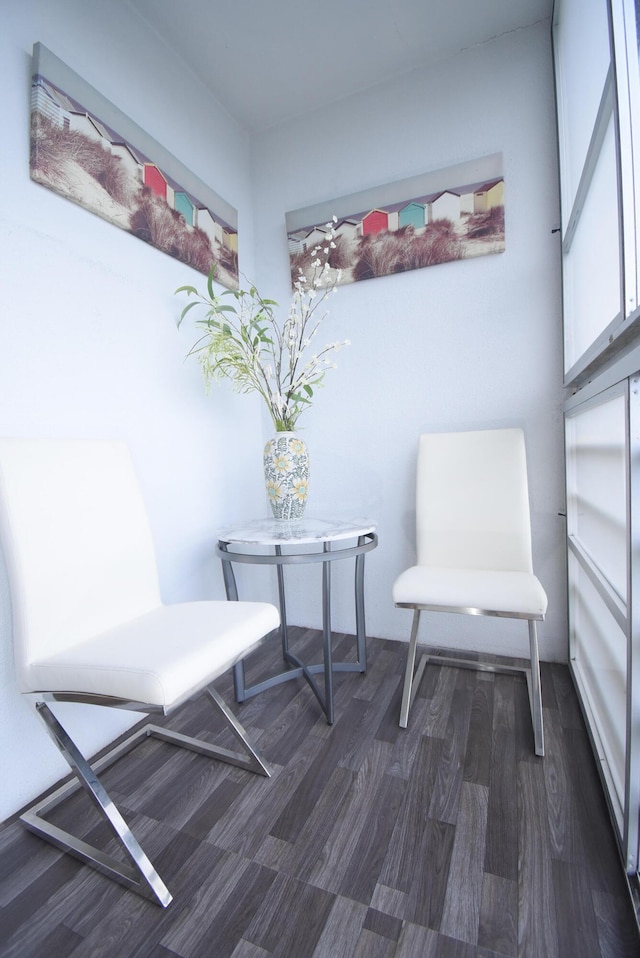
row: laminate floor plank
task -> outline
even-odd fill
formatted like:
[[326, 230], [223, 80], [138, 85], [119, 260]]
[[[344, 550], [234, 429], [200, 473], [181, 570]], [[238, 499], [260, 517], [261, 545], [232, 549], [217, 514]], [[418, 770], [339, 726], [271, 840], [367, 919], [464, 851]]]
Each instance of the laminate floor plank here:
[[138, 904], [125, 909], [116, 905], [106, 918], [100, 921], [70, 954], [77, 958], [106, 958], [111, 955], [136, 955], [144, 949], [157, 948], [160, 944], [155, 936], [149, 941], [148, 924], [145, 920], [144, 909]]
[[435, 958], [439, 935], [436, 932], [423, 926], [406, 922], [395, 953], [394, 958]]
[[233, 953], [232, 958], [269, 958], [270, 953], [264, 949], [257, 946], [243, 939], [238, 944]]
[[[146, 913], [146, 909], [135, 909], [131, 906], [123, 909], [121, 904], [122, 894], [120, 887], [111, 881], [112, 888], [104, 888], [105, 882], [100, 874], [91, 870], [91, 875], [80, 876], [66, 886], [63, 897], [51, 900], [51, 906], [59, 910], [64, 917], [64, 924], [79, 934], [83, 941], [94, 933], [96, 927], [112, 921], [115, 913], [121, 912], [124, 916], [124, 921], [128, 923], [130, 916], [135, 913], [137, 920], [143, 920]], [[36, 920], [42, 920], [45, 924], [50, 920], [48, 915], [36, 915]], [[162, 863], [158, 860], [157, 864], [162, 868]]]
[[387, 713], [391, 701], [395, 700], [399, 681], [393, 676], [391, 679], [380, 684], [377, 698], [369, 702], [362, 718], [361, 728], [362, 734], [355, 738], [345, 750], [339, 764], [357, 772], [365, 760], [367, 755], [371, 748], [373, 738], [381, 740], [377, 733], [381, 723]]
[[299, 750], [288, 765], [277, 770], [272, 768], [275, 777], [268, 779], [247, 772], [242, 774], [252, 779], [246, 782], [242, 793], [215, 825], [207, 837], [207, 841], [238, 852], [250, 852], [261, 845], [265, 835], [271, 832], [298, 788], [323, 747], [322, 741], [309, 736], [304, 747]]
[[[176, 752], [167, 752], [167, 745], [155, 737], [148, 737], [141, 740], [130, 752], [101, 774], [101, 779], [109, 792], [119, 793], [126, 792], [131, 803], [136, 801], [136, 793], [143, 783], [152, 783], [155, 776], [161, 775], [163, 769], [166, 769], [168, 755], [178, 756]], [[155, 724], [163, 724], [157, 721], [155, 715], [153, 720]], [[136, 768], [136, 773], [132, 775], [132, 768]], [[183, 728], [175, 729], [184, 733]]]
[[80, 936], [63, 925], [60, 925], [53, 929], [49, 935], [43, 940], [40, 947], [42, 955], [53, 956], [70, 954], [82, 940]]
[[[569, 864], [556, 859], [553, 863], [553, 886], [555, 896], [559, 945], [559, 952], [563, 958], [599, 958], [600, 952], [598, 941], [598, 926], [592, 898], [592, 889], [587, 875], [582, 867]], [[571, 930], [575, 927], [580, 927], [582, 932], [579, 942]]]
[[[0, 826], [0, 958], [578, 958], [631, 958], [640, 955], [637, 927], [593, 755], [567, 666], [542, 663], [546, 757], [535, 757], [526, 684], [522, 678], [429, 663], [411, 709], [407, 730], [398, 726], [407, 643], [370, 639], [368, 672], [335, 674], [335, 724], [330, 726], [306, 682], [298, 677], [232, 706], [273, 772], [269, 779], [148, 738], [104, 773], [104, 783], [175, 898], [164, 910], [27, 832], [16, 819]], [[50, 814], [52, 819], [112, 854], [118, 846], [111, 832], [81, 790]], [[162, 722], [179, 731], [232, 747], [232, 739], [207, 699], [201, 696]], [[281, 646], [276, 634], [253, 654], [246, 670], [249, 683], [283, 670]], [[315, 661], [321, 656], [322, 634], [315, 630], [291, 627], [291, 645]], [[354, 636], [334, 635], [335, 658], [355, 660]], [[234, 684], [230, 673], [215, 684], [231, 704]]]
[[544, 763], [544, 771], [548, 809], [548, 816], [553, 856], [558, 860], [578, 864], [584, 861], [582, 850], [581, 831], [583, 824], [580, 820], [579, 798], [576, 794], [576, 784], [572, 779], [570, 764], [571, 759], [567, 752], [567, 743], [558, 712], [549, 711], [545, 725], [545, 737], [547, 754]]
[[422, 871], [421, 862], [423, 840], [428, 826], [434, 821], [429, 817], [429, 806], [442, 756], [443, 740], [422, 736], [419, 740], [414, 767], [409, 779], [402, 806], [399, 811], [394, 831], [380, 877], [381, 884], [409, 893], [416, 878]]
[[637, 929], [624, 899], [618, 895], [596, 890], [593, 894], [598, 934], [598, 941], [602, 958], [636, 958], [640, 952]]
[[[397, 645], [397, 643], [391, 642], [387, 644], [381, 643], [374, 656], [368, 654], [367, 665], [367, 672], [361, 676], [358, 689], [356, 693], [357, 697], [372, 700], [375, 696], [379, 685], [382, 679], [390, 679], [393, 675], [397, 679], [398, 687], [403, 679], [403, 663], [399, 660], [395, 649], [387, 647]], [[397, 721], [394, 726], [398, 727]]]
[[[208, 873], [214, 879], [201, 886], [192, 899], [190, 907], [184, 909], [180, 918], [172, 923], [170, 928], [160, 940], [161, 944], [181, 955], [190, 956], [200, 952], [202, 944], [211, 941], [211, 926], [221, 914], [227, 913], [229, 917], [228, 931], [234, 928], [237, 941], [244, 933], [247, 923], [238, 928], [236, 908], [242, 897], [242, 889], [251, 888], [260, 876], [256, 876], [256, 870], [260, 871], [263, 866], [256, 866], [247, 859], [232, 852], [225, 852], [220, 855], [218, 849], [209, 849], [204, 842], [190, 866], [201, 874]], [[206, 852], [215, 853], [215, 858], [209, 858]], [[277, 873], [272, 873], [271, 878], [275, 879]], [[232, 946], [226, 954], [232, 953]]]
[[[450, 714], [443, 740], [443, 746], [429, 806], [429, 817], [455, 825], [457, 819], [460, 793], [463, 779], [464, 759], [466, 753], [472, 705], [472, 693], [467, 689], [454, 688], [451, 695]], [[442, 671], [457, 671], [452, 669]]]
[[423, 693], [427, 698], [429, 679], [436, 684], [430, 699], [430, 705], [427, 713], [426, 724], [423, 728], [423, 733], [431, 737], [440, 738], [446, 738], [452, 706], [452, 698], [456, 685], [458, 670], [435, 665], [430, 661], [426, 667], [423, 679], [418, 694]]
[[[389, 769], [389, 773], [408, 780], [413, 777], [417, 753], [422, 741], [422, 732], [425, 726], [427, 713], [430, 707], [430, 700], [417, 696], [411, 708], [409, 718], [409, 729], [399, 729], [400, 734], [396, 738], [391, 740], [393, 748]], [[391, 717], [397, 728], [400, 711], [401, 696], [399, 692], [394, 700], [396, 707]], [[393, 703], [389, 703], [391, 708]], [[417, 730], [421, 734], [416, 734]], [[436, 739], [432, 741], [440, 741]]]
[[337, 897], [334, 902], [321, 935], [310, 958], [352, 958], [356, 949], [368, 911], [367, 907], [361, 903], [342, 897]]
[[370, 907], [367, 912], [364, 925], [369, 930], [397, 942], [401, 934], [403, 926], [402, 920], [390, 916], [385, 912]]
[[406, 914], [407, 908], [408, 894], [378, 883], [374, 891], [371, 901], [371, 907], [391, 917], [398, 918], [402, 920]]
[[476, 947], [457, 939], [453, 939], [439, 934], [435, 952], [435, 958], [476, 958]]
[[[572, 833], [573, 844], [578, 860], [588, 868], [593, 887], [603, 891], [612, 891], [609, 876], [615, 876], [618, 894], [622, 893], [623, 881], [618, 852], [614, 843], [609, 840], [611, 827], [609, 822], [605, 798], [598, 779], [594, 757], [590, 747], [586, 729], [565, 728], [564, 735], [567, 776], [571, 781], [575, 808], [574, 829]], [[605, 879], [607, 889], [600, 884], [601, 877]]]
[[294, 955], [311, 955], [316, 948], [335, 900], [334, 895], [316, 887], [298, 881], [290, 876], [278, 874], [264, 900], [260, 910], [243, 936], [279, 958], [287, 958]]
[[543, 955], [547, 958], [565, 958], [560, 950], [553, 878], [552, 853], [543, 769], [540, 764], [520, 761], [517, 770], [518, 779], [520, 824], [519, 829], [519, 865], [518, 872], [519, 894], [519, 955]]
[[[489, 782], [491, 766], [491, 748], [493, 729], [493, 708], [495, 683], [492, 676], [489, 681], [478, 678], [472, 688], [471, 715], [463, 768], [463, 779], [480, 785], [489, 786]], [[482, 673], [468, 673], [474, 676], [482, 676]]]
[[478, 945], [490, 952], [510, 958], [517, 958], [518, 920], [518, 883], [485, 872], [483, 879], [482, 898], [478, 934]]
[[55, 863], [63, 857], [63, 853], [51, 845], [43, 844], [42, 840], [28, 832], [19, 823], [14, 822], [1, 829], [4, 841], [0, 854], [0, 861], [2, 865], [0, 872], [0, 908], [4, 909]]
[[[265, 730], [260, 740], [260, 750], [269, 755], [270, 763], [285, 766], [294, 757], [308, 737], [312, 734], [317, 723], [319, 706], [314, 697], [309, 697], [309, 688], [297, 688], [296, 695], [290, 698], [283, 696], [282, 703], [286, 706], [269, 721], [268, 714], [260, 714], [259, 721], [265, 723]], [[287, 683], [291, 688], [294, 683]]]
[[[137, 958], [142, 951], [156, 944], [165, 945], [163, 938], [168, 931], [184, 927], [184, 914], [196, 914], [192, 929], [193, 937], [197, 940], [203, 908], [201, 899], [214, 900], [220, 893], [219, 874], [229, 874], [237, 864], [237, 859], [220, 849], [201, 843], [195, 846], [192, 840], [186, 844], [189, 854], [183, 856], [182, 866], [179, 871], [161, 871], [175, 897], [170, 909], [162, 910], [144, 899], [137, 895], [131, 900], [132, 893], [120, 894], [112, 905], [93, 917], [93, 921], [83, 926], [84, 933], [83, 942], [73, 952], [73, 958], [108, 958], [113, 955], [122, 958]], [[204, 873], [211, 879], [201, 887], [197, 879]], [[153, 862], [161, 869], [164, 862], [159, 858]]]
[[208, 925], [206, 933], [201, 936], [199, 947], [189, 949], [189, 958], [209, 958], [214, 953], [217, 958], [229, 958], [235, 949], [238, 939], [242, 937], [261, 907], [264, 900], [277, 876], [275, 872], [251, 862], [242, 874], [224, 908], [215, 909], [213, 921]]
[[189, 761], [178, 761], [170, 766], [172, 770], [163, 785], [161, 770], [154, 775], [151, 794], [146, 797], [142, 788], [133, 803], [126, 797], [127, 807], [148, 817], [163, 821], [174, 828], [180, 829], [195, 816], [200, 813], [215, 791], [221, 786], [230, 773], [230, 766], [222, 771], [221, 763], [204, 756], [168, 745], [168, 751], [181, 751]]
[[48, 934], [63, 921], [64, 909], [60, 910], [50, 906], [50, 901], [61, 892], [83, 866], [68, 856], [63, 856], [60, 860], [49, 866], [38, 879], [20, 893], [11, 903], [11, 907], [5, 907], [2, 912], [1, 939], [3, 946], [0, 955], [12, 957], [30, 953], [23, 950], [27, 938], [27, 948], [34, 950], [41, 947]]
[[226, 777], [217, 787], [212, 789], [208, 796], [190, 816], [186, 817], [181, 831], [197, 840], [204, 840], [215, 825], [228, 811], [235, 801], [240, 799], [243, 792], [243, 785], [239, 782]]
[[176, 953], [169, 950], [160, 945], [153, 943], [148, 943], [148, 945], [142, 947], [137, 956], [137, 958], [180, 958]]
[[493, 733], [492, 737], [485, 861], [485, 872], [516, 882], [518, 875], [518, 834], [519, 824], [517, 798], [517, 780], [515, 754], [515, 694], [517, 682], [503, 675], [496, 675], [494, 685]]
[[368, 803], [368, 812], [350, 861], [340, 886], [340, 893], [345, 896], [367, 904], [371, 901], [396, 821], [406, 785], [402, 780], [385, 775], [377, 789], [372, 794]]
[[314, 861], [310, 859], [311, 868], [308, 872], [308, 880], [319, 887], [338, 893], [346, 871], [352, 862], [357, 860], [357, 847], [373, 808], [385, 820], [389, 819], [388, 810], [373, 802], [379, 784], [385, 780], [385, 770], [389, 762], [388, 743], [374, 742], [368, 759], [355, 776], [351, 771], [352, 780], [332, 829], [320, 853]]
[[[363, 929], [360, 936], [356, 949], [354, 953], [354, 958], [393, 958], [396, 950], [395, 943], [382, 936], [376, 934], [368, 929]], [[332, 956], [327, 955], [326, 958], [332, 958]]]
[[271, 831], [274, 836], [289, 841], [295, 840], [323, 789], [326, 778], [341, 760], [345, 750], [350, 746], [362, 722], [369, 703], [363, 700], [353, 699], [333, 727], [333, 736], [325, 742], [305, 774], [303, 779], [278, 818]]
[[440, 929], [443, 934], [476, 945], [478, 938], [483, 881], [488, 797], [486, 787], [463, 781], [461, 792], [461, 805], [457, 823], [447, 882], [444, 906]]
[[570, 672], [566, 666], [555, 664], [549, 664], [553, 690], [555, 694], [555, 701], [561, 724], [563, 728], [584, 729], [584, 724], [579, 701], [576, 695]]
[[452, 825], [429, 819], [420, 838], [416, 843], [418, 852], [413, 861], [420, 864], [414, 866], [413, 877], [408, 892], [407, 906], [405, 916], [408, 921], [436, 929], [440, 927], [445, 901], [451, 859], [455, 837], [455, 830]]
[[180, 815], [180, 783], [184, 783], [184, 805], [189, 807], [189, 814], [198, 807], [197, 798], [195, 805], [191, 807], [191, 793], [202, 775], [210, 774], [209, 783], [210, 790], [227, 773], [226, 769], [220, 769], [220, 763], [214, 763], [191, 751], [160, 742], [159, 747], [159, 758], [158, 767], [150, 774], [141, 779], [137, 788], [129, 790], [125, 785], [131, 782], [130, 769], [134, 767], [137, 761], [137, 753], [133, 751], [122, 758], [118, 771], [127, 775], [124, 784], [115, 789], [111, 786], [111, 779], [107, 771], [104, 777], [105, 786], [107, 790], [121, 795], [126, 791], [127, 808], [153, 818], [172, 816], [177, 808]]
[[[340, 808], [344, 812], [345, 805], [350, 799], [350, 793], [356, 776], [346, 768], [338, 767], [332, 773], [320, 798], [303, 827], [298, 840], [293, 843], [268, 834], [255, 855], [255, 859], [268, 866], [296, 877], [301, 880], [308, 880], [314, 869], [330, 855], [329, 851], [332, 832], [336, 824], [336, 809]], [[340, 855], [344, 858], [345, 846], [340, 843]], [[314, 882], [323, 888], [322, 883]]]

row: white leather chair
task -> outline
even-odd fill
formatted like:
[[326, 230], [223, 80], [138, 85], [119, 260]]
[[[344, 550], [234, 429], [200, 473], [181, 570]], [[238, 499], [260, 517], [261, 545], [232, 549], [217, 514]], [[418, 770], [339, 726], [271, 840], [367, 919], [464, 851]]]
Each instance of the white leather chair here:
[[[0, 534], [10, 581], [16, 673], [20, 692], [34, 697], [36, 710], [71, 769], [109, 823], [127, 858], [122, 862], [44, 820], [44, 815], [80, 786], [72, 780], [23, 814], [20, 819], [29, 829], [129, 887], [166, 907], [173, 898], [95, 774], [149, 735], [265, 775], [270, 775], [243, 728], [210, 683], [258, 646], [279, 623], [277, 608], [267, 603], [204, 601], [162, 605], [154, 549], [146, 512], [127, 447], [123, 443], [106, 441], [1, 439], [0, 444]], [[244, 752], [235, 752], [153, 725], [143, 725], [92, 769], [50, 708], [50, 702], [78, 702], [167, 714], [202, 690], [221, 712]]]
[[[543, 587], [533, 573], [525, 443], [521, 428], [421, 435], [419, 442], [416, 505], [417, 564], [403, 572], [393, 584], [393, 598], [397, 607], [414, 609], [399, 724], [406, 729], [410, 708], [429, 659], [440, 664], [499, 672], [524, 671], [527, 677], [536, 755], [544, 755], [543, 720], [536, 622], [543, 620], [548, 601]], [[530, 667], [523, 669], [425, 653], [414, 674], [421, 611], [449, 612], [526, 619], [529, 631]]]

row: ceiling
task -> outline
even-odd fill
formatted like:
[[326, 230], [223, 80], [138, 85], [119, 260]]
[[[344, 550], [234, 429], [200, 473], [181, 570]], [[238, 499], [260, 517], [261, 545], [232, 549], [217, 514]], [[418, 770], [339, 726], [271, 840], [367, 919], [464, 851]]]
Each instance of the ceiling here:
[[127, 0], [160, 39], [168, 44], [213, 95], [250, 133], [257, 133], [290, 118], [299, 116], [428, 64], [550, 17], [554, 0], [320, 0], [149, 0]]

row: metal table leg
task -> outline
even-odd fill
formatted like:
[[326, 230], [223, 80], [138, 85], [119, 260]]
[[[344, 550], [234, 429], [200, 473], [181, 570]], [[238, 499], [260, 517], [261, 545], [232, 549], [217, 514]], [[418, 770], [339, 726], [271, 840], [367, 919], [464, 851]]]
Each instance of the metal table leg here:
[[[328, 724], [334, 724], [333, 681], [332, 641], [331, 618], [331, 564], [326, 560], [323, 564], [323, 586], [322, 593], [323, 615], [323, 640], [325, 687], [325, 704], [324, 708]], [[324, 543], [323, 550], [328, 553], [331, 548], [330, 543]]]
[[[221, 562], [225, 589], [227, 600], [232, 601], [238, 601], [238, 594], [236, 581], [232, 563], [230, 558], [225, 558], [226, 548], [225, 544], [219, 544]], [[241, 660], [233, 666], [234, 695], [237, 702], [240, 703], [245, 701], [246, 695], [244, 660]]]
[[[355, 603], [356, 625], [357, 653], [357, 661], [360, 671], [366, 672], [367, 662], [364, 589], [365, 553], [361, 553], [356, 556], [355, 563]], [[359, 546], [364, 544], [366, 538], [362, 535], [358, 540]]]
[[[288, 652], [288, 632], [286, 610], [286, 604], [284, 578], [284, 568], [282, 563], [276, 565], [277, 572], [278, 584], [279, 605], [281, 624], [281, 636], [283, 655], [285, 659]], [[274, 553], [278, 556], [282, 556], [282, 547], [276, 544]]]

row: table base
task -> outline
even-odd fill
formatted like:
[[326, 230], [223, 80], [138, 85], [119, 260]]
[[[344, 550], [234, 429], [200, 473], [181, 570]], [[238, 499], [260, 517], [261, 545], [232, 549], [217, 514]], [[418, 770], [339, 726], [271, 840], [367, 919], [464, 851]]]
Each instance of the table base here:
[[[244, 661], [238, 662], [234, 668], [234, 686], [236, 701], [242, 702], [266, 690], [294, 679], [305, 678], [324, 712], [329, 724], [333, 724], [334, 718], [332, 673], [341, 672], [366, 672], [366, 648], [363, 662], [359, 657], [357, 662], [333, 662], [332, 657], [328, 666], [325, 662], [308, 665], [302, 662], [298, 656], [288, 650], [283, 650], [283, 660], [292, 667], [283, 672], [279, 673], [249, 687], [245, 686]], [[325, 674], [325, 693], [321, 691], [314, 677], [319, 674]], [[327, 695], [327, 683], [331, 687]]]

